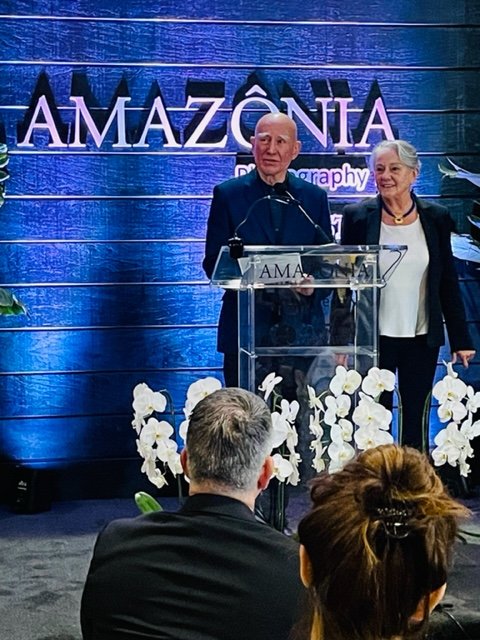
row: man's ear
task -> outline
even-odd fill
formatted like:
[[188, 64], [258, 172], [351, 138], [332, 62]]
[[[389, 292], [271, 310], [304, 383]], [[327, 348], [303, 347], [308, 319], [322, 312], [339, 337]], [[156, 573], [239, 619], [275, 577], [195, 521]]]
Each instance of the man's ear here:
[[302, 144], [301, 141], [297, 140], [295, 143], [294, 147], [292, 160], [296, 159], [300, 153]]
[[267, 487], [273, 474], [273, 470], [274, 466], [273, 458], [269, 455], [264, 461], [258, 480], [257, 485], [258, 490], [261, 491], [265, 490]]
[[307, 588], [311, 587], [313, 583], [313, 570], [311, 562], [307, 552], [304, 546], [300, 545], [299, 549], [300, 567], [300, 575], [303, 585]]
[[255, 143], [255, 136], [251, 136], [250, 138], [250, 142], [252, 146], [252, 152], [254, 151]]
[[188, 458], [187, 449], [185, 448], [181, 451], [180, 456], [180, 460], [183, 471], [186, 476], [188, 476]]

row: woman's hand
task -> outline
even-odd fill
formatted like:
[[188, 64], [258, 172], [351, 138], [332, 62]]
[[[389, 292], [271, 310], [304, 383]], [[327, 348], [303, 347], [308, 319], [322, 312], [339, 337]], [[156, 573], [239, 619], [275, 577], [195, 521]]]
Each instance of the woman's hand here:
[[458, 358], [462, 363], [466, 369], [469, 365], [469, 361], [474, 358], [476, 351], [474, 350], [460, 350], [452, 353], [452, 364], [456, 364]]

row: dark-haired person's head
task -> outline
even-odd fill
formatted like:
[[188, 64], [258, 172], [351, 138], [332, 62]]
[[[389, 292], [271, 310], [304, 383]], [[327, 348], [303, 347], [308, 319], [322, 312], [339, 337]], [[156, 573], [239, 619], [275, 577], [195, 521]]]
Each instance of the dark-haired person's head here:
[[313, 504], [311, 510], [301, 521], [298, 530], [301, 547], [302, 579], [311, 592], [312, 616], [307, 628], [309, 640], [390, 640], [394, 638], [414, 638], [425, 629], [430, 612], [443, 596], [452, 549], [457, 529], [457, 519], [468, 515], [468, 510], [450, 497], [426, 457], [413, 448], [385, 445], [364, 452], [338, 473], [317, 477], [312, 484], [311, 495]]
[[256, 496], [267, 486], [272, 473], [273, 464], [270, 456], [272, 439], [272, 426], [270, 410], [261, 398], [250, 392], [239, 388], [230, 387], [218, 390], [202, 399], [194, 408], [190, 416], [185, 450], [182, 454], [182, 463], [190, 482], [190, 494], [199, 493], [220, 493], [241, 499], [252, 507]]

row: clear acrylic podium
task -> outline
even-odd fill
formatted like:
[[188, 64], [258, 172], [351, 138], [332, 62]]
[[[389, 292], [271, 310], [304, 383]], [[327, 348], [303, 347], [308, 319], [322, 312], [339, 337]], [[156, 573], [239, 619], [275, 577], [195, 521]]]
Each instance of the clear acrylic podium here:
[[[221, 248], [211, 280], [212, 284], [222, 288], [238, 291], [238, 324], [239, 382], [241, 387], [256, 392], [259, 384], [268, 373], [274, 371], [283, 377], [282, 395], [288, 399], [297, 398], [303, 394], [307, 384], [320, 391], [326, 388], [338, 364], [347, 364], [362, 373], [378, 362], [378, 329], [377, 322], [378, 292], [406, 253], [406, 246], [380, 245], [343, 246], [332, 244], [317, 246], [245, 246], [243, 259], [231, 259], [228, 246]], [[380, 268], [380, 256], [382, 256], [382, 274]]]

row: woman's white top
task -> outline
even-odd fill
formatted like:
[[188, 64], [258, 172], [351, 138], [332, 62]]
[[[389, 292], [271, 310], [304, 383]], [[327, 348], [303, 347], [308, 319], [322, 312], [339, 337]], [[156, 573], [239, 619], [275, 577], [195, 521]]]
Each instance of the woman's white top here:
[[[382, 222], [379, 240], [380, 244], [387, 244], [406, 245], [408, 250], [393, 273], [387, 276], [387, 284], [380, 292], [379, 317], [379, 329], [380, 335], [395, 337], [411, 337], [428, 333], [427, 288], [427, 273], [429, 261], [429, 255], [423, 228], [418, 217], [416, 221], [408, 225], [388, 225]], [[384, 275], [391, 263], [386, 252], [381, 252], [379, 259], [380, 272]]]

